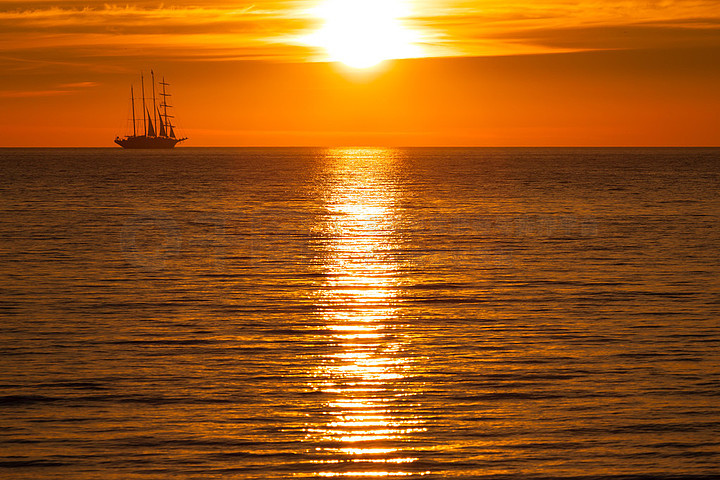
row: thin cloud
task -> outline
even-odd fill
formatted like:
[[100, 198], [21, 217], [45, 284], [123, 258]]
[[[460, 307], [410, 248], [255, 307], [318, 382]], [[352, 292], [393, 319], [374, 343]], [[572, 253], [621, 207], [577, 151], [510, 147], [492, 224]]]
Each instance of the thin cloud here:
[[[265, 33], [272, 36], [307, 26], [307, 18], [304, 22], [301, 16], [288, 12], [276, 12], [250, 7], [242, 8], [170, 7], [143, 8], [135, 6], [126, 6], [106, 5], [100, 8], [86, 7], [77, 8], [57, 7], [0, 11], [0, 25], [4, 33], [53, 34], [108, 34], [121, 35], [138, 33], [161, 34], [197, 34], [239, 32]], [[47, 29], [41, 33], [38, 29]]]
[[0, 92], [0, 97], [5, 98], [21, 98], [38, 97], [42, 97], [66, 95], [72, 92], [66, 90], [5, 90]]
[[0, 97], [5, 98], [26, 98], [41, 97], [58, 96], [72, 94], [80, 92], [83, 89], [95, 87], [100, 85], [99, 83], [90, 81], [84, 81], [82, 82], [66, 83], [58, 85], [53, 88], [46, 88], [34, 90], [27, 89], [21, 90], [0, 90]]
[[63, 84], [58, 87], [65, 88], [87, 88], [94, 87], [99, 85], [100, 84], [96, 82], [87, 81], [83, 82], [80, 82]]

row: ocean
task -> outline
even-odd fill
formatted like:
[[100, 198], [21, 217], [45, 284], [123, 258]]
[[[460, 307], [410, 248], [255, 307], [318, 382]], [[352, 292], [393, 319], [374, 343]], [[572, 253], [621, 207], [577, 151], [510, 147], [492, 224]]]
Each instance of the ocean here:
[[12, 479], [272, 479], [393, 477], [439, 479], [717, 479], [720, 467], [720, 149], [248, 149], [178, 148], [167, 152], [107, 149], [0, 149], [0, 477]]

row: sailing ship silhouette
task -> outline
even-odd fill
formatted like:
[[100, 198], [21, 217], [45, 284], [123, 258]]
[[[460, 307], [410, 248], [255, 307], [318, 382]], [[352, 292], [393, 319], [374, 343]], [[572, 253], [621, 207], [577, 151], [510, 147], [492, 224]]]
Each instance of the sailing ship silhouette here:
[[[158, 106], [156, 99], [154, 73], [151, 69], [152, 91], [152, 115], [150, 112], [144, 86], [144, 77], [141, 73], [142, 105], [142, 120], [137, 119], [136, 114], [134, 88], [131, 84], [132, 134], [124, 137], [116, 137], [114, 142], [124, 148], [131, 149], [172, 149], [176, 144], [188, 139], [186, 137], [178, 138], [175, 133], [175, 127], [171, 120], [173, 116], [167, 112], [172, 106], [168, 104], [168, 99], [171, 95], [166, 92], [170, 83], [166, 83], [164, 77], [160, 83], [162, 90], [159, 94], [163, 99]], [[141, 126], [141, 135], [137, 132]]]

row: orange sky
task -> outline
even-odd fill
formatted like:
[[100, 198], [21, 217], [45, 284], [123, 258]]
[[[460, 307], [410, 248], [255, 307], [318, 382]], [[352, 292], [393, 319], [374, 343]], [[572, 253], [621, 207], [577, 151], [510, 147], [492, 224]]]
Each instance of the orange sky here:
[[[720, 145], [720, 1], [480, 1], [398, 0], [393, 24], [407, 33], [408, 45], [397, 45], [383, 36], [384, 25], [375, 21], [393, 1], [355, 3], [350, 16], [358, 25], [332, 24], [334, 19], [322, 16], [324, 1], [269, 1], [222, 3], [211, 0], [184, 0], [159, 4], [147, 2], [30, 1], [0, 0], [0, 146], [112, 146], [112, 138], [124, 132], [129, 108], [129, 86], [143, 70], [164, 74], [172, 84], [178, 124], [192, 146], [289, 145], [680, 145]], [[373, 48], [390, 57], [417, 57], [389, 60], [369, 69], [355, 69], [333, 62], [336, 43], [358, 40], [350, 46], [363, 52]], [[333, 25], [336, 31], [358, 31], [356, 37], [319, 36]], [[334, 0], [341, 10], [345, 0]]]

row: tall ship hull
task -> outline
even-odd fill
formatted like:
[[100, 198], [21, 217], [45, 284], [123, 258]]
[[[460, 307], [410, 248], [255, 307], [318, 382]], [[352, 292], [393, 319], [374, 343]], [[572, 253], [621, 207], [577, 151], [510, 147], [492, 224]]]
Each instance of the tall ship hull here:
[[132, 136], [128, 136], [123, 138], [116, 138], [115, 143], [126, 149], [169, 149], [174, 148], [176, 144], [184, 139], [180, 139], [167, 137]]
[[168, 114], [170, 106], [167, 101], [171, 95], [167, 93], [166, 87], [170, 85], [163, 80], [158, 84], [163, 87], [159, 93], [159, 104], [156, 95], [154, 73], [151, 69], [152, 83], [152, 97], [146, 97], [144, 78], [141, 74], [141, 98], [137, 99], [142, 109], [142, 118], [138, 119], [136, 115], [136, 100], [133, 87], [131, 84], [132, 133], [122, 137], [116, 137], [114, 141], [117, 145], [127, 149], [172, 149], [177, 144], [188, 139], [185, 137], [179, 138], [175, 133], [175, 126], [172, 121], [173, 116]]

